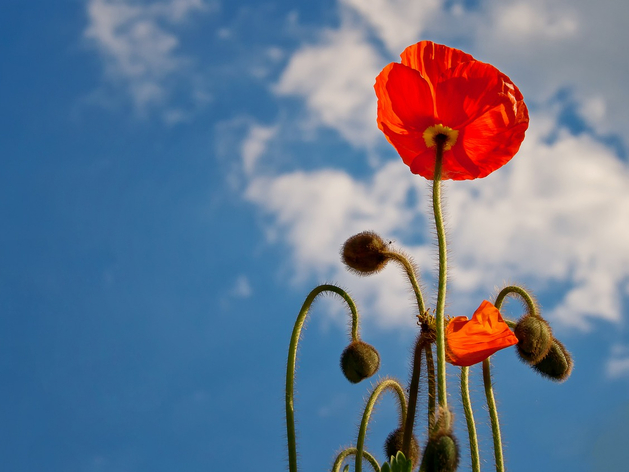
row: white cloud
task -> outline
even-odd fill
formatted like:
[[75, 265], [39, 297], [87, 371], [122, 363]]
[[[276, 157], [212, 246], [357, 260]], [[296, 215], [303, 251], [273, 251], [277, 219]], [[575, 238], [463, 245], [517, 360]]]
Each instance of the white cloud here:
[[247, 298], [251, 296], [253, 292], [250, 283], [248, 279], [245, 275], [240, 275], [236, 280], [230, 292], [233, 297], [240, 298]]
[[279, 95], [303, 97], [315, 122], [337, 130], [345, 139], [357, 146], [370, 146], [377, 135], [373, 112], [376, 103], [373, 88], [374, 81], [383, 61], [367, 40], [364, 31], [357, 25], [345, 24], [340, 30], [324, 30], [320, 44], [305, 45], [292, 56], [275, 89]]
[[251, 175], [255, 169], [258, 160], [266, 150], [269, 141], [274, 137], [278, 130], [278, 126], [264, 126], [256, 124], [252, 124], [241, 148], [241, 153], [243, 161], [243, 168], [246, 175]]
[[[83, 35], [94, 45], [103, 58], [107, 79], [115, 85], [124, 87], [131, 98], [137, 111], [143, 113], [151, 106], [162, 105], [166, 102], [170, 93], [171, 82], [174, 78], [183, 79], [182, 71], [191, 75], [191, 60], [185, 57], [179, 51], [181, 43], [173, 30], [175, 25], [185, 20], [191, 13], [208, 10], [210, 5], [201, 0], [175, 0], [146, 3], [127, 0], [89, 0], [87, 7], [88, 25]], [[193, 94], [203, 93], [198, 83], [192, 84]]]
[[[447, 182], [445, 190], [452, 262], [451, 279], [453, 292], [458, 298], [450, 306], [452, 310], [472, 310], [480, 297], [492, 294], [494, 287], [507, 280], [522, 281], [535, 290], [544, 290], [549, 283], [560, 282], [570, 288], [559, 294], [559, 303], [546, 315], [565, 325], [587, 330], [595, 318], [617, 323], [621, 320], [620, 301], [625, 290], [623, 281], [629, 278], [629, 247], [625, 244], [629, 230], [629, 170], [610, 150], [587, 135], [575, 136], [562, 130], [554, 142], [546, 142], [554, 119], [533, 116], [533, 125], [520, 152], [509, 165], [488, 178], [472, 182]], [[386, 270], [376, 277], [358, 280], [347, 276], [339, 261], [338, 250], [346, 237], [368, 228], [403, 242], [418, 234], [432, 241], [432, 232], [425, 216], [427, 185], [425, 180], [411, 174], [402, 162], [392, 161], [378, 169], [370, 180], [363, 181], [337, 170], [328, 169], [253, 178], [245, 196], [272, 217], [267, 228], [269, 240], [285, 242], [291, 249], [298, 282], [311, 275], [347, 282], [354, 292], [368, 299], [380, 322], [406, 322], [411, 305], [407, 286], [397, 271]], [[417, 257], [422, 269], [432, 269], [435, 265], [433, 243], [409, 248], [408, 252]], [[418, 207], [408, 205], [410, 191], [419, 197]]]
[[611, 357], [608, 361], [606, 369], [607, 376], [613, 379], [622, 377], [629, 376], [629, 347], [618, 345], [614, 345], [612, 349]]

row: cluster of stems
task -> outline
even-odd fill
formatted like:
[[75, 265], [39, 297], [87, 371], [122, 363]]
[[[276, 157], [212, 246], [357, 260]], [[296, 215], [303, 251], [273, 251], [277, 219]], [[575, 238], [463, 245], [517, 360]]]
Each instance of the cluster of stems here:
[[[446, 377], [445, 307], [447, 283], [447, 247], [441, 203], [441, 174], [445, 137], [438, 135], [436, 139], [436, 163], [432, 188], [432, 206], [438, 242], [438, 278], [437, 299], [434, 311], [426, 308], [414, 266], [403, 254], [389, 249], [383, 252], [387, 259], [395, 261], [403, 267], [416, 296], [420, 330], [414, 349], [410, 384], [407, 391], [394, 379], [386, 378], [378, 383], [369, 397], [360, 425], [356, 446], [343, 450], [334, 461], [332, 472], [340, 471], [344, 463], [350, 456], [354, 456], [354, 471], [361, 472], [364, 458], [376, 472], [381, 468], [373, 455], [364, 449], [366, 432], [372, 411], [381, 394], [388, 390], [395, 393], [398, 401], [400, 417], [400, 428], [403, 432], [402, 451], [406, 457], [411, 457], [414, 437], [416, 412], [422, 362], [426, 364], [428, 384], [428, 399], [426, 433], [428, 440], [436, 434], [452, 434], [452, 416], [448, 404]], [[353, 301], [346, 292], [337, 286], [328, 284], [317, 287], [308, 295], [297, 317], [290, 343], [286, 379], [286, 413], [289, 465], [290, 472], [297, 472], [297, 459], [293, 395], [296, 355], [302, 328], [311, 305], [319, 294], [329, 292], [339, 295], [346, 303], [352, 318], [351, 342], [359, 341], [359, 314]], [[469, 367], [460, 367], [460, 394], [468, 432], [471, 466], [473, 472], [481, 472], [477, 434], [469, 391]], [[492, 386], [490, 358], [482, 362], [482, 373], [485, 393], [492, 429], [496, 472], [504, 472], [504, 466], [499, 421]], [[515, 295], [525, 300], [531, 313], [535, 311], [535, 305], [531, 297], [521, 288], [512, 286], [501, 291], [494, 304], [499, 310], [506, 296]], [[420, 465], [420, 472], [427, 470], [425, 455]], [[434, 365], [433, 344], [436, 352], [436, 370]]]

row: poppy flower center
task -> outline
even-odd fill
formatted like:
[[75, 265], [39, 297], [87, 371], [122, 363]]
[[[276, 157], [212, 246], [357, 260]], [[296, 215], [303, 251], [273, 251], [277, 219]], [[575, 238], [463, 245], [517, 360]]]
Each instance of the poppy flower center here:
[[444, 142], [444, 151], [449, 151], [456, 142], [459, 132], [459, 131], [441, 124], [431, 126], [424, 131], [423, 138], [428, 148], [434, 147], [439, 142]]

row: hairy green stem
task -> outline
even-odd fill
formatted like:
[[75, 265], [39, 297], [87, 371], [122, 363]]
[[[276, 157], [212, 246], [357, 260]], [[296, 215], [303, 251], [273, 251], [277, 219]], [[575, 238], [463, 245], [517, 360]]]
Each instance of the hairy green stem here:
[[397, 393], [402, 421], [403, 422], [407, 415], [407, 408], [404, 390], [398, 382], [392, 379], [384, 379], [376, 387], [370, 397], [365, 408], [362, 419], [357, 440], [355, 459], [355, 472], [361, 472], [362, 468], [362, 460], [364, 445], [368, 424], [374, 407], [380, 395], [387, 390], [392, 390]]
[[425, 348], [427, 342], [425, 334], [421, 333], [417, 338], [414, 350], [414, 352], [411, 381], [409, 386], [408, 409], [404, 424], [402, 451], [407, 458], [411, 458], [411, 444], [413, 433], [416, 408], [419, 387], [419, 383], [421, 370], [422, 354]]
[[435, 371], [432, 348], [432, 344], [428, 343], [425, 347], [428, 381], [428, 431], [431, 429], [436, 420], [436, 392]]
[[297, 472], [297, 461], [296, 438], [294, 411], [294, 384], [296, 360], [298, 345], [301, 333], [306, 317], [311, 306], [316, 297], [323, 292], [331, 292], [340, 295], [347, 303], [350, 309], [352, 317], [352, 340], [355, 341], [359, 339], [359, 317], [358, 312], [354, 303], [350, 296], [342, 289], [334, 285], [329, 284], [325, 284], [317, 287], [311, 291], [304, 302], [296, 320], [291, 337], [288, 354], [286, 377], [286, 385], [285, 389], [287, 437], [288, 442], [289, 464], [289, 472]]
[[480, 472], [480, 464], [478, 443], [476, 427], [474, 419], [469, 390], [469, 367], [465, 366], [461, 368], [460, 376], [461, 386], [461, 396], [467, 425], [470, 449], [472, 468], [472, 472]]
[[[333, 465], [331, 472], [339, 472], [342, 466], [345, 459], [351, 455], [355, 455], [357, 453], [357, 449], [352, 447], [344, 450], [338, 455]], [[380, 472], [380, 466], [378, 462], [373, 455], [366, 451], [363, 451], [363, 455], [368, 461], [372, 467], [376, 472]]]
[[446, 364], [445, 353], [445, 325], [444, 318], [447, 278], [447, 254], [446, 239], [441, 204], [441, 178], [444, 146], [446, 137], [441, 135], [436, 137], [436, 158], [434, 174], [432, 197], [435, 222], [438, 241], [439, 259], [438, 290], [436, 310], [436, 333], [437, 337], [436, 341], [437, 351], [437, 380], [439, 405], [445, 412], [447, 409]]
[[498, 295], [494, 304], [497, 309], [500, 310], [505, 298], [509, 295], [515, 295], [520, 297], [526, 304], [528, 309], [528, 313], [533, 316], [539, 316], [538, 313], [537, 306], [533, 298], [526, 290], [521, 287], [517, 286], [508, 286], [503, 288]]
[[403, 254], [393, 251], [387, 251], [382, 254], [402, 265], [407, 275], [416, 296], [419, 312], [421, 315], [426, 311], [422, 293], [414, 266]]
[[493, 393], [492, 382], [491, 377], [490, 358], [488, 358], [483, 361], [483, 379], [488, 408], [490, 415], [491, 425], [493, 438], [496, 472], [504, 472], [504, 463], [501, 438], [501, 435], [497, 409]]

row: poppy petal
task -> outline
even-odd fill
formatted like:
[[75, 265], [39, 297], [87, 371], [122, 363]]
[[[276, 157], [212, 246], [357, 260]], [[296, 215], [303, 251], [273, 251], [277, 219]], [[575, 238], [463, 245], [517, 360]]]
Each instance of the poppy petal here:
[[470, 366], [480, 362], [499, 350], [514, 345], [519, 341], [504, 321], [497, 308], [485, 299], [474, 313], [471, 320], [461, 316], [452, 319], [446, 327], [446, 349], [448, 361], [453, 365], [462, 366]]

